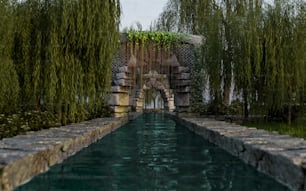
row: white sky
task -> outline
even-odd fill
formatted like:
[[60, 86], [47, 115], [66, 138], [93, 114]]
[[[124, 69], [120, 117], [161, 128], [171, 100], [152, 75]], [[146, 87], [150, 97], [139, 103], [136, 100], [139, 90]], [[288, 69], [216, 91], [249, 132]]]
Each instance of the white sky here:
[[[154, 20], [158, 18], [159, 14], [162, 13], [163, 9], [168, 1], [169, 0], [121, 0], [122, 13], [121, 20], [121, 24], [120, 29], [122, 30], [123, 28], [132, 26], [132, 25], [136, 27], [136, 22], [140, 22], [143, 30], [148, 30], [150, 25]], [[274, 0], [266, 0], [264, 1], [270, 3]]]
[[122, 11], [121, 22], [121, 26], [120, 28], [122, 29], [126, 27], [130, 27], [132, 25], [136, 26], [135, 25], [136, 22], [140, 22], [142, 24], [143, 30], [148, 30], [151, 23], [153, 21], [158, 18], [159, 14], [162, 13], [163, 9], [165, 6], [168, 0], [121, 0]]

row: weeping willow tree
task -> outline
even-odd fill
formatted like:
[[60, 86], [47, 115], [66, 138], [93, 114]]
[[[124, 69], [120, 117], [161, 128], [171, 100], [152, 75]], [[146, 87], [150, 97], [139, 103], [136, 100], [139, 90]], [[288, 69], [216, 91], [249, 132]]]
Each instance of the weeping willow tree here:
[[53, 82], [47, 82], [52, 87], [47, 94], [47, 98], [50, 99], [50, 103], [57, 103], [51, 107], [61, 116], [64, 122], [66, 118], [72, 120], [85, 117], [87, 112], [90, 115], [95, 115], [99, 113], [105, 104], [105, 97], [110, 85], [112, 56], [116, 50], [119, 37], [118, 29], [119, 19], [119, 6], [117, 1], [91, 1], [81, 0], [79, 1], [59, 1], [54, 6], [51, 17], [56, 19], [51, 19], [52, 25], [50, 36], [51, 46], [48, 53], [51, 61], [49, 66], [54, 78]]
[[301, 91], [305, 86], [305, 66], [306, 62], [305, 47], [305, 25], [301, 21], [305, 16], [305, 3], [301, 1], [294, 4], [291, 2], [276, 0], [274, 6], [270, 7], [264, 20], [265, 24], [264, 29], [266, 32], [264, 35], [264, 59], [265, 64], [264, 68], [266, 76], [266, 86], [264, 92], [264, 100], [270, 113], [287, 113], [287, 119], [289, 123], [291, 123], [292, 113], [292, 106], [298, 103], [303, 104], [300, 99], [303, 95], [303, 91]]
[[13, 27], [14, 19], [13, 10], [12, 5], [13, 7], [13, 2], [6, 0], [2, 0], [0, 3], [0, 113], [6, 113], [4, 114], [12, 113], [16, 112], [18, 108], [19, 89], [18, 75], [17, 77], [16, 71], [11, 58], [11, 50], [13, 37], [12, 32], [13, 34]]
[[222, 77], [221, 73], [222, 67], [222, 52], [223, 54], [222, 47], [222, 35], [223, 31], [221, 29], [222, 26], [220, 22], [222, 17], [221, 14], [222, 14], [220, 9], [218, 9], [211, 13], [212, 18], [212, 22], [207, 25], [207, 31], [205, 31], [207, 37], [206, 41], [206, 45], [208, 45], [204, 47], [205, 54], [206, 52], [204, 67], [205, 71], [208, 76], [210, 93], [211, 98], [214, 105], [217, 105], [222, 102], [222, 89], [221, 91]]
[[237, 8], [234, 19], [233, 24], [233, 60], [234, 80], [235, 84], [236, 92], [241, 95], [244, 105], [244, 109], [243, 107], [245, 117], [247, 118], [249, 114], [249, 107], [251, 104], [254, 108], [259, 98], [257, 96], [262, 95], [261, 88], [263, 84], [260, 84], [262, 80], [263, 75], [261, 75], [261, 66], [263, 57], [262, 44], [263, 43], [262, 34], [263, 29], [260, 23], [262, 20], [262, 12], [261, 10], [262, 2], [257, 0], [255, 1], [250, 1], [244, 4], [242, 0]]
[[[247, 118], [249, 113], [281, 116], [286, 115], [286, 119], [290, 124], [293, 110], [300, 110], [305, 101], [305, 58], [305, 1], [301, 0], [295, 1], [276, 0], [271, 5], [262, 0], [240, 0], [234, 1], [226, 0], [216, 1], [212, 0], [204, 1], [195, 0], [191, 1], [184, 0], [180, 0], [178, 8], [180, 22], [177, 26], [182, 26], [182, 30], [196, 34], [202, 34], [205, 38], [205, 42], [202, 49], [202, 53], [204, 58], [202, 66], [207, 76], [209, 82], [210, 96], [213, 103], [219, 104], [227, 106], [231, 101], [229, 98], [234, 96], [242, 101], [244, 105], [244, 114]], [[230, 93], [232, 88], [234, 88], [235, 95]]]
[[205, 37], [204, 47], [202, 49], [205, 55], [203, 61], [203, 68], [206, 72], [207, 78], [209, 81], [209, 86], [212, 103], [214, 108], [224, 105], [229, 105], [230, 99], [230, 90], [232, 82], [232, 67], [233, 55], [232, 20], [231, 22], [233, 11], [236, 7], [233, 1], [224, 1], [218, 3], [214, 1], [189, 1], [181, 0], [181, 22], [186, 25], [186, 30], [195, 34], [199, 34]]
[[[299, 13], [297, 14], [296, 21], [296, 26], [294, 36], [295, 41], [300, 43], [294, 46], [296, 46], [295, 52], [296, 56], [296, 61], [297, 61], [301, 64], [301, 68], [305, 68], [301, 70], [306, 72], [306, 52], [304, 51], [306, 47], [306, 43], [305, 39], [306, 35], [305, 31], [306, 25], [306, 2], [304, 1], [299, 1], [298, 5], [299, 9]], [[303, 85], [304, 86], [299, 89], [299, 98], [297, 99], [299, 103], [305, 103], [306, 101], [306, 76], [304, 75], [303, 74], [302, 79], [304, 81]], [[305, 106], [302, 111], [305, 116], [306, 110]]]
[[[2, 44], [6, 45], [7, 49], [0, 48], [1, 59], [7, 58], [6, 62], [1, 62], [6, 71], [1, 73], [15, 77], [15, 81], [10, 80], [17, 88], [8, 87], [12, 89], [10, 99], [19, 100], [19, 105], [23, 111], [47, 111], [56, 114], [62, 123], [73, 122], [99, 116], [106, 104], [106, 96], [109, 91], [110, 85], [112, 58], [118, 46], [119, 36], [120, 8], [119, 0], [111, 0], [107, 1], [91, 0], [28, 0], [14, 2], [10, 1], [1, 1], [1, 13], [5, 14], [5, 19], [1, 19], [0, 36], [12, 38], [0, 38]], [[9, 26], [9, 30], [4, 30], [4, 25]], [[1, 107], [0, 113], [4, 112]]]
[[153, 22], [151, 25], [151, 30], [154, 31], [174, 32], [183, 32], [181, 31], [179, 15], [180, 0], [170, 0], [172, 1], [168, 1], [167, 5], [165, 6], [164, 11], [160, 14], [159, 18], [154, 21]]
[[39, 43], [41, 40], [40, 11], [40, 5], [38, 1], [30, 0], [32, 1], [23, 2], [16, 5], [16, 22], [14, 34], [13, 55], [12, 55], [17, 71], [19, 78], [20, 87], [21, 91], [21, 104], [23, 110], [39, 109], [39, 99], [40, 81], [41, 63], [42, 59], [40, 58], [41, 44]]
[[[196, 24], [198, 23], [198, 14], [200, 14], [202, 13], [198, 11], [201, 10], [198, 8], [205, 8], [201, 6], [207, 3], [200, 0], [180, 0], [179, 12], [180, 14], [180, 30], [185, 32], [188, 33], [195, 34], [199, 34], [196, 32], [200, 32], [196, 29], [201, 25]], [[205, 9], [202, 10], [205, 11]]]

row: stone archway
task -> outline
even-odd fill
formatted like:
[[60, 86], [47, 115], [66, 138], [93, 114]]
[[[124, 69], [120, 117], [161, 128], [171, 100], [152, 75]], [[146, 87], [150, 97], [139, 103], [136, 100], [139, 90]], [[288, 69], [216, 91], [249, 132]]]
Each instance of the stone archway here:
[[143, 108], [144, 100], [144, 93], [146, 90], [153, 89], [160, 91], [162, 97], [164, 102], [164, 109], [167, 111], [171, 111], [171, 112], [175, 110], [173, 89], [170, 89], [170, 86], [167, 75], [163, 74], [160, 74], [155, 71], [150, 71], [149, 73], [144, 75], [143, 80], [144, 78], [144, 83], [142, 87], [141, 87], [139, 91], [133, 99], [134, 99], [134, 105], [133, 105], [137, 112], [142, 112]]
[[[164, 74], [160, 74], [153, 70], [149, 71], [148, 73], [143, 75], [143, 83], [140, 87], [135, 86], [134, 81], [131, 75], [133, 69], [135, 70], [133, 62], [138, 62], [132, 55], [128, 62], [123, 66], [117, 68], [117, 72], [114, 74], [112, 82], [111, 93], [109, 100], [109, 105], [113, 111], [115, 116], [118, 117], [125, 116], [129, 112], [133, 111], [142, 112], [143, 110], [144, 95], [144, 91], [150, 89], [155, 89], [161, 92], [162, 97], [164, 101], [164, 106], [165, 110], [169, 111], [184, 112], [188, 112], [190, 104], [190, 68], [179, 64], [173, 66], [172, 69], [171, 76]], [[176, 60], [173, 56], [169, 60]]]
[[[203, 40], [197, 36], [190, 36], [178, 46], [166, 53], [157, 52], [161, 49], [151, 49], [146, 52], [141, 52], [141, 50], [129, 45], [126, 35], [122, 34], [121, 46], [112, 64], [112, 76], [111, 93], [108, 102], [116, 117], [125, 116], [131, 111], [137, 111], [141, 112], [143, 110], [144, 92], [149, 89], [155, 89], [161, 92], [161, 95], [164, 101], [165, 109], [169, 111], [181, 112], [189, 112], [190, 108], [190, 87], [192, 67], [194, 60], [194, 46]], [[134, 48], [133, 52], [130, 48]]]

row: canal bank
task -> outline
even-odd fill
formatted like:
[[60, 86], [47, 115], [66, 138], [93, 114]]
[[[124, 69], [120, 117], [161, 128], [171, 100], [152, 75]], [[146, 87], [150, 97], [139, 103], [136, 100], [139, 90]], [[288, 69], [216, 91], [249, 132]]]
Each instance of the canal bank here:
[[[26, 135], [20, 135], [13, 138], [4, 139], [0, 141], [0, 191], [5, 191], [10, 190], [23, 183], [40, 173], [47, 171], [50, 166], [60, 162], [93, 143], [120, 127], [128, 121], [136, 118], [141, 114], [137, 113], [133, 113], [129, 118], [111, 118], [97, 119], [77, 124], [70, 125], [59, 128], [54, 128], [37, 132], [31, 132]], [[248, 128], [233, 124], [211, 119], [184, 117], [178, 117], [173, 114], [172, 115], [177, 121], [203, 137], [207, 140], [215, 144], [241, 159], [245, 162], [253, 166], [258, 170], [272, 177], [293, 190], [304, 190], [305, 169], [304, 164], [306, 161], [306, 140], [295, 138], [275, 133], [271, 133], [253, 128]]]
[[61, 162], [65, 159], [73, 155], [77, 152], [95, 142], [128, 122], [128, 118], [101, 118], [81, 123], [69, 125], [58, 128], [53, 128], [35, 132], [30, 132], [25, 135], [19, 135], [15, 137], [2, 139], [0, 142], [0, 191], [10, 191], [19, 185], [24, 183], [36, 175], [46, 171], [53, 165]]
[[124, 125], [114, 132], [108, 135], [60, 163], [51, 167], [49, 171], [36, 176], [29, 182], [17, 188], [13, 191], [96, 191], [100, 190], [127, 191], [160, 190], [164, 191], [171, 190], [194, 191], [192, 190], [219, 191], [289, 191], [288, 188], [280, 184], [270, 177], [259, 172], [254, 168], [240, 160], [214, 144], [210, 143], [206, 140], [188, 130], [185, 126], [178, 123], [163, 113], [146, 113]]
[[254, 128], [249, 128], [234, 124], [221, 121], [217, 121], [213, 119], [186, 117], [179, 117], [172, 115], [175, 119], [195, 133], [200, 135], [209, 141], [217, 145], [247, 163], [255, 167], [259, 171], [264, 173], [272, 177], [281, 183], [287, 186], [292, 190], [302, 191], [306, 190], [305, 184], [306, 164], [306, 142], [304, 139], [291, 137], [287, 135], [281, 135]]

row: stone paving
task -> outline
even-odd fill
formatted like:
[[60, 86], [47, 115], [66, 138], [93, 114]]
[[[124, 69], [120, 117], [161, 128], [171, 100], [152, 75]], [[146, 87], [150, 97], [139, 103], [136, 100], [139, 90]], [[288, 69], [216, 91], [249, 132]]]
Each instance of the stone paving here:
[[299, 138], [294, 138], [287, 135], [281, 135], [254, 128], [249, 128], [230, 123], [219, 121], [212, 119], [184, 117], [177, 119], [183, 124], [196, 133], [213, 143], [226, 150], [233, 155], [236, 156], [245, 162], [253, 166], [258, 170], [269, 175], [281, 183], [287, 186], [292, 190], [302, 191], [306, 189], [305, 185], [306, 161], [306, 140]]
[[19, 185], [24, 183], [36, 175], [46, 171], [53, 165], [61, 162], [68, 157], [74, 154], [78, 151], [103, 137], [105, 135], [110, 133], [128, 121], [128, 118], [101, 118], [77, 124], [74, 124], [57, 128], [53, 128], [36, 132], [30, 132], [25, 135], [21, 135], [11, 138], [5, 138], [0, 141], [0, 191], [8, 191], [13, 189]]

